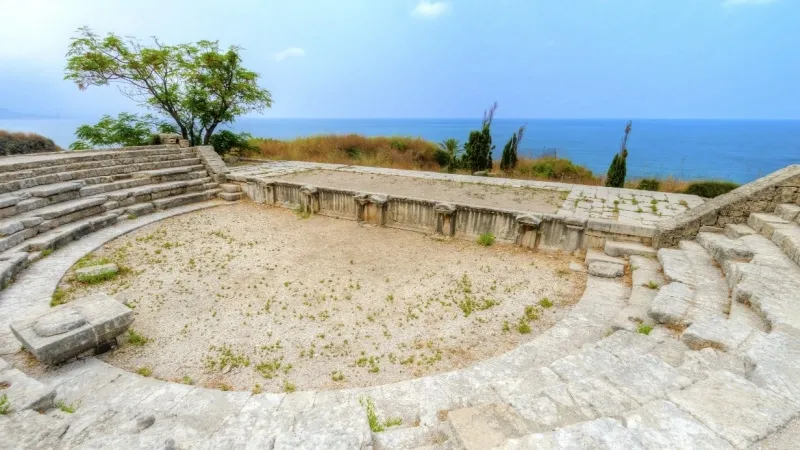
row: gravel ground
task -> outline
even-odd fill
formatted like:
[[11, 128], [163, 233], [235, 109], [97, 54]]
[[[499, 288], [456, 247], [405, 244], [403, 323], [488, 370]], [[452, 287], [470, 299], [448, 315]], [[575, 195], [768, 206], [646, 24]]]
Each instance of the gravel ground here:
[[[504, 352], [538, 335], [557, 321], [582, 294], [586, 275], [568, 271], [570, 256], [560, 253], [531, 252], [510, 246], [483, 247], [468, 241], [436, 241], [422, 234], [390, 229], [360, 226], [354, 222], [315, 216], [304, 220], [291, 211], [246, 202], [221, 209], [211, 209], [167, 219], [117, 239], [85, 258], [82, 263], [114, 261], [124, 269], [117, 278], [88, 286], [72, 281], [70, 271], [60, 285], [67, 300], [92, 292], [108, 292], [135, 308], [136, 316], [132, 329], [148, 341], [137, 346], [126, 337], [117, 350], [101, 356], [110, 363], [132, 371], [147, 368], [158, 378], [224, 389], [279, 391], [341, 388], [381, 384], [455, 369]], [[540, 306], [546, 297], [554, 306]]]
[[397, 176], [326, 170], [311, 170], [273, 177], [274, 179], [297, 183], [307, 183], [317, 186], [370, 192], [432, 200], [453, 202], [471, 205], [532, 212], [556, 213], [566, 197], [567, 193], [526, 187], [517, 188], [470, 183], [466, 183]]

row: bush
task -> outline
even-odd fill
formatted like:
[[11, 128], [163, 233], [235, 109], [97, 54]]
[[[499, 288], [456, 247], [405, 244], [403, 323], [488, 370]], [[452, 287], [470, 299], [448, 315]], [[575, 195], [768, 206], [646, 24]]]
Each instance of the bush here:
[[589, 169], [583, 166], [578, 165], [567, 159], [559, 159], [551, 157], [545, 157], [531, 160], [523, 158], [519, 160], [516, 171], [520, 175], [533, 178], [563, 181], [594, 181], [595, 177]]
[[713, 198], [731, 191], [739, 187], [737, 183], [722, 181], [701, 181], [691, 183], [685, 191], [684, 193], [707, 198]]
[[484, 246], [490, 246], [494, 243], [495, 239], [495, 236], [491, 233], [484, 233], [479, 236], [477, 240], [477, 243]]
[[243, 151], [254, 151], [258, 148], [250, 143], [252, 136], [247, 133], [234, 133], [228, 130], [222, 130], [211, 136], [209, 142], [217, 153], [221, 155], [226, 155], [232, 148], [237, 148]]
[[660, 187], [660, 182], [656, 179], [653, 178], [649, 179], [642, 179], [639, 183], [637, 189], [641, 190], [654, 191], [658, 191]]
[[12, 155], [62, 151], [52, 140], [33, 133], [19, 133], [0, 130], [0, 155]]

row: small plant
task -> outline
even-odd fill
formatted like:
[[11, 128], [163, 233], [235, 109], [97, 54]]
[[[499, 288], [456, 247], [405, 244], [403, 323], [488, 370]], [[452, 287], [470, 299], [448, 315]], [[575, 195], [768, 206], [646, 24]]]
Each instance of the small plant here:
[[71, 404], [67, 404], [64, 400], [60, 400], [54, 405], [62, 411], [66, 413], [72, 414], [73, 413], [77, 410], [78, 404], [75, 403]]
[[688, 209], [688, 202], [685, 201], [687, 200], [680, 200], [679, 202], [679, 206], [680, 205], [684, 207], [687, 207]]
[[302, 207], [298, 206], [295, 210], [296, 216], [300, 219], [307, 219], [311, 217], [312, 213], [311, 211], [304, 210]]
[[642, 323], [643, 324], [639, 324], [637, 328], [637, 332], [645, 335], [649, 335], [653, 328], [652, 326], [648, 324]]
[[146, 367], [141, 367], [136, 370], [136, 373], [142, 376], [146, 377], [150, 377], [153, 373], [151, 368], [144, 366]]
[[660, 187], [660, 183], [657, 179], [653, 178], [647, 178], [640, 180], [637, 189], [641, 190], [654, 191], [658, 191]]
[[119, 270], [107, 269], [96, 273], [86, 274], [80, 274], [76, 276], [76, 279], [82, 283], [92, 285], [101, 283], [115, 278], [119, 275]]
[[127, 217], [129, 220], [133, 220], [137, 218], [138, 216], [134, 213], [129, 213], [127, 216]]
[[531, 328], [529, 324], [523, 319], [521, 318], [517, 326], [517, 331], [521, 334], [527, 334], [531, 332]]
[[659, 288], [659, 285], [654, 281], [650, 280], [646, 286], [650, 289], [652, 289], [654, 290]]
[[502, 327], [502, 331], [505, 332], [509, 332], [510, 330], [510, 325], [508, 321], [504, 321]]
[[337, 382], [342, 381], [346, 378], [345, 377], [342, 372], [339, 371], [335, 371], [331, 373], [331, 377], [333, 381]]
[[283, 385], [284, 392], [289, 393], [295, 392], [296, 390], [296, 385], [285, 379]]
[[260, 394], [262, 391], [262, 386], [258, 383], [256, 383], [253, 388], [252, 390], [252, 394]]
[[9, 402], [6, 394], [2, 394], [1, 396], [0, 394], [0, 415], [5, 415], [9, 413], [10, 411], [10, 404]]
[[535, 307], [531, 306], [526, 306], [524, 312], [524, 319], [529, 322], [530, 321], [534, 321], [539, 319], [538, 311]]
[[484, 246], [492, 246], [495, 240], [495, 236], [491, 233], [484, 233], [479, 236], [477, 240], [477, 243]]
[[544, 308], [549, 308], [553, 306], [553, 303], [549, 298], [545, 297], [539, 301], [539, 305], [543, 307]]
[[181, 383], [188, 385], [194, 385], [194, 383], [195, 383], [193, 379], [187, 375], [184, 375], [181, 380]]
[[128, 329], [128, 342], [135, 346], [144, 346], [149, 340], [145, 337], [139, 333], [132, 329]]
[[41, 257], [44, 258], [48, 256], [53, 253], [53, 249], [52, 248], [48, 248], [41, 251]]
[[59, 287], [57, 287], [53, 294], [51, 299], [50, 306], [53, 307], [66, 303], [66, 297], [69, 292]]
[[374, 403], [372, 399], [368, 397], [363, 397], [359, 399], [360, 404], [365, 408], [369, 425], [372, 432], [380, 432], [384, 431], [388, 428], [401, 425], [402, 423], [402, 418], [387, 418], [385, 421], [381, 422], [376, 413]]

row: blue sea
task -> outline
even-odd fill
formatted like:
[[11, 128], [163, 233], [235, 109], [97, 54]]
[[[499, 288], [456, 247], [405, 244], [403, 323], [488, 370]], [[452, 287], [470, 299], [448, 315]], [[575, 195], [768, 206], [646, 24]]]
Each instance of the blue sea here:
[[[800, 120], [682, 120], [634, 119], [628, 143], [628, 177], [673, 176], [683, 179], [723, 179], [745, 183], [790, 164], [800, 163]], [[605, 173], [613, 156], [619, 149], [626, 121], [609, 119], [495, 119], [492, 130], [498, 156], [508, 138], [523, 124], [528, 125], [519, 151], [525, 156], [536, 156], [545, 153], [566, 157], [588, 167], [596, 173]], [[328, 133], [355, 133], [372, 136], [415, 136], [438, 142], [453, 137], [465, 142], [470, 130], [480, 127], [480, 119], [279, 119], [245, 118], [236, 122], [232, 127], [235, 131], [246, 131], [254, 136], [284, 139]], [[35, 132], [49, 137], [62, 147], [68, 146], [74, 139], [73, 133], [77, 126], [91, 121], [47, 120], [0, 120], [0, 130]]]

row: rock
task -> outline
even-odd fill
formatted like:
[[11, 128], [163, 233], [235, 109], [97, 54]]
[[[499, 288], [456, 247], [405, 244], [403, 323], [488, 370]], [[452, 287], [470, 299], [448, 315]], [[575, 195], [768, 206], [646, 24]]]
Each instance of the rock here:
[[595, 276], [609, 278], [614, 278], [622, 276], [624, 273], [624, 265], [614, 263], [597, 261], [589, 264], [588, 269], [589, 274]]
[[[127, 330], [133, 320], [133, 311], [107, 294], [94, 294], [54, 308], [43, 317], [26, 318], [11, 325], [11, 330], [24, 346], [41, 361], [47, 364], [57, 364], [107, 342]], [[46, 336], [40, 335], [37, 329], [41, 330]], [[51, 334], [63, 329], [63, 333]]]
[[800, 338], [786, 333], [773, 331], [767, 335], [757, 339], [746, 353], [745, 361], [749, 380], [761, 387], [771, 390], [788, 398], [793, 398], [800, 403]]
[[700, 381], [708, 378], [710, 373], [718, 371], [726, 371], [738, 376], [745, 377], [745, 367], [744, 362], [740, 358], [728, 353], [711, 348], [706, 348], [699, 351], [687, 351], [684, 355], [683, 361], [679, 368], [682, 373], [695, 381]]
[[727, 224], [724, 229], [725, 236], [731, 239], [737, 239], [744, 236], [756, 234], [756, 231], [749, 226], [745, 224]]
[[119, 271], [119, 267], [113, 263], [84, 267], [76, 270], [75, 275], [78, 280], [83, 280], [101, 275], [108, 274], [117, 274]]
[[220, 198], [227, 201], [235, 201], [240, 200], [243, 196], [244, 195], [240, 192], [232, 193], [226, 192], [222, 192], [218, 194], [219, 198]]
[[694, 350], [698, 350], [709, 347], [729, 351], [735, 350], [751, 333], [753, 330], [744, 323], [731, 321], [717, 316], [707, 315], [702, 318], [693, 322], [691, 326], [684, 331], [681, 338], [688, 347]]
[[622, 258], [607, 255], [607, 254], [597, 250], [591, 248], [587, 250], [584, 262], [585, 264], [589, 265], [594, 262], [607, 262], [615, 264], [624, 265], [626, 264], [626, 260]]
[[641, 445], [635, 438], [619, 421], [609, 418], [603, 418], [567, 426], [552, 433], [534, 434], [517, 439], [510, 440], [498, 448], [505, 449], [525, 450], [534, 449], [553, 449], [557, 448], [566, 449], [643, 449]]
[[[26, 375], [17, 369], [12, 368], [0, 372], [0, 392], [2, 395], [6, 395], [9, 406], [11, 412], [22, 411], [27, 409], [44, 410], [52, 408], [54, 399], [56, 394], [55, 390]], [[0, 429], [4, 428], [1, 422], [0, 423]]]
[[65, 333], [86, 323], [85, 319], [77, 310], [70, 308], [63, 308], [44, 315], [34, 322], [33, 327], [34, 331], [40, 336], [47, 337], [59, 334]]
[[713, 431], [737, 447], [742, 448], [748, 447], [763, 439], [781, 428], [800, 412], [800, 406], [768, 390], [760, 388], [748, 381], [729, 372], [722, 371], [712, 373], [707, 379], [699, 382], [683, 390], [671, 392], [668, 399], [696, 418]]

